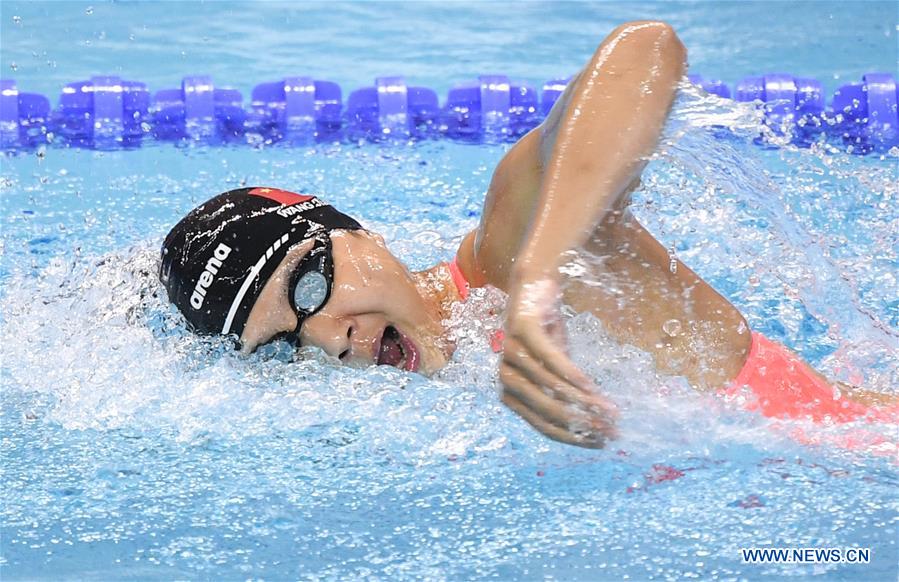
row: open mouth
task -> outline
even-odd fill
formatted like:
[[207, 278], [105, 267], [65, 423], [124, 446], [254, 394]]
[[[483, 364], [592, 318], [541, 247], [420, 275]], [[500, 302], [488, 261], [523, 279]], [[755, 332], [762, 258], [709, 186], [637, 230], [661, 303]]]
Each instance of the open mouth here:
[[414, 344], [403, 334], [399, 330], [392, 326], [388, 325], [385, 329], [379, 346], [377, 364], [380, 365], [388, 365], [409, 371], [417, 371], [419, 363], [419, 354]]

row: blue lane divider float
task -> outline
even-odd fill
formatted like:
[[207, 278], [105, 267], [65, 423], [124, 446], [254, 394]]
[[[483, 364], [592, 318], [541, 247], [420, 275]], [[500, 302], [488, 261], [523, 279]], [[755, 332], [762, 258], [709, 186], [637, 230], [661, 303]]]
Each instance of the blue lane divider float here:
[[716, 95], [723, 98], [731, 99], [731, 93], [729, 87], [723, 82], [719, 80], [715, 80], [707, 79], [700, 75], [696, 74], [691, 74], [687, 76], [691, 82], [701, 88], [708, 93]]
[[804, 145], [811, 143], [825, 128], [825, 105], [821, 83], [814, 79], [796, 77], [786, 74], [769, 74], [764, 76], [754, 77], [747, 77], [738, 82], [735, 89], [735, 100], [742, 102], [762, 102], [764, 109], [766, 125], [777, 133], [791, 131], [793, 144]]
[[310, 77], [288, 77], [279, 81], [260, 84], [253, 89], [251, 97], [251, 111], [248, 121], [248, 131], [260, 135], [264, 140], [275, 141], [287, 141], [300, 144], [308, 142], [315, 138], [326, 139], [333, 137], [340, 130], [342, 121], [341, 114], [342, 103], [340, 86], [333, 82], [314, 79]]
[[52, 115], [53, 133], [64, 139], [67, 143], [87, 147], [125, 147], [138, 145], [148, 121], [149, 93], [144, 83], [124, 80], [114, 76], [94, 76], [90, 80], [71, 83], [64, 87], [60, 96], [59, 105]]
[[896, 105], [899, 100], [899, 88], [891, 75], [882, 73], [869, 73], [863, 76], [863, 82], [843, 85], [835, 92], [832, 104], [832, 112], [835, 122], [835, 127], [840, 131], [844, 141], [860, 148], [866, 153], [872, 146], [899, 144], [899, 110]]
[[46, 127], [50, 112], [50, 104], [48, 99], [42, 95], [31, 93], [20, 93], [14, 80], [0, 80], [0, 145], [5, 150], [10, 150], [22, 147], [29, 147], [42, 143], [46, 143]]
[[[19, 92], [14, 80], [3, 80], [0, 86], [0, 141], [5, 152], [50, 143], [93, 148], [139, 147], [144, 139], [187, 141], [213, 145], [221, 143], [305, 143], [343, 139], [447, 138], [466, 141], [515, 139], [540, 123], [549, 113], [572, 78], [553, 79], [543, 84], [540, 96], [532, 86], [514, 82], [504, 75], [485, 75], [451, 89], [442, 107], [433, 89], [408, 85], [402, 76], [377, 77], [373, 85], [351, 91], [345, 109], [338, 83], [299, 76], [261, 84], [253, 89], [249, 106], [245, 108], [240, 90], [216, 87], [210, 76], [185, 76], [179, 88], [158, 90], [152, 98], [145, 84], [112, 76], [99, 76], [64, 86], [56, 110], [43, 95]], [[690, 81], [718, 97], [760, 104], [767, 124], [776, 132], [789, 131], [794, 143], [805, 145], [822, 138], [841, 140], [857, 154], [899, 146], [899, 94], [894, 76], [884, 73], [867, 73], [860, 82], [840, 86], [828, 108], [820, 81], [778, 73], [742, 78], [732, 92], [726, 83], [690, 74]]]
[[158, 139], [186, 139], [210, 141], [229, 141], [245, 135], [247, 114], [242, 105], [243, 98], [241, 93], [236, 89], [215, 88], [211, 77], [202, 75], [183, 78], [181, 88], [160, 90], [153, 97], [153, 135]]
[[360, 88], [350, 94], [347, 104], [348, 133], [351, 138], [362, 138], [379, 139], [387, 137], [403, 138], [412, 137], [419, 138], [433, 136], [436, 132], [435, 124], [440, 110], [437, 94], [432, 90], [424, 87], [407, 86], [402, 76], [376, 78], [374, 86]]
[[445, 104], [442, 110], [440, 126], [441, 132], [460, 139], [477, 140], [482, 136], [492, 139], [520, 136], [539, 124], [542, 118], [535, 89], [525, 84], [514, 84], [505, 75], [482, 75], [475, 81], [458, 86], [450, 90]]
[[548, 81], [543, 85], [541, 97], [541, 107], [540, 112], [544, 118], [548, 115], [556, 101], [560, 98], [568, 84], [573, 77], [569, 77]]

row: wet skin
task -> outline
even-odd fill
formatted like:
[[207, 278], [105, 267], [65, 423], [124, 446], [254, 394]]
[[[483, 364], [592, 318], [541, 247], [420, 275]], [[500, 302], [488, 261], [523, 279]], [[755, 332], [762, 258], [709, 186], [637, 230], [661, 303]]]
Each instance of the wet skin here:
[[[457, 253], [458, 265], [472, 286], [492, 285], [509, 293], [505, 326], [506, 338], [500, 369], [503, 403], [548, 437], [578, 446], [601, 447], [615, 435], [616, 408], [570, 360], [565, 350], [558, 304], [561, 300], [580, 311], [591, 311], [617, 340], [637, 346], [651, 354], [660, 372], [686, 377], [699, 390], [724, 386], [740, 372], [749, 351], [751, 338], [745, 319], [729, 302], [679, 260], [673, 262], [664, 246], [636, 221], [626, 206], [657, 141], [685, 70], [686, 51], [672, 28], [661, 22], [633, 22], [618, 27], [603, 42], [578, 76], [571, 81], [543, 124], [517, 142], [495, 168], [479, 226], [465, 237]], [[421, 273], [410, 273], [375, 234], [361, 231], [333, 233], [335, 285], [327, 305], [302, 325], [301, 342], [315, 346], [351, 365], [386, 363], [427, 374], [443, 366], [453, 351], [442, 323], [452, 302], [460, 299], [447, 267], [441, 264]], [[287, 279], [309, 247], [308, 243], [292, 249], [262, 291], [241, 338], [246, 352], [296, 327], [297, 320], [287, 299]], [[588, 256], [596, 269], [591, 280], [564, 276], [564, 265]]]
[[[688, 349], [688, 342], [668, 342], [658, 350], [656, 317], [715, 320], [720, 328], [736, 329], [742, 318], [730, 305], [684, 267], [672, 276], [658, 275], [663, 266], [657, 249], [663, 247], [644, 231], [624, 220], [627, 194], [654, 148], [684, 69], [685, 51], [671, 28], [661, 22], [638, 22], [620, 26], [603, 42], [578, 77], [572, 81], [543, 124], [520, 140], [502, 159], [494, 173], [479, 227], [465, 238], [457, 254], [458, 265], [474, 286], [491, 284], [510, 294], [501, 374], [503, 402], [548, 437], [583, 446], [602, 446], [614, 433], [615, 408], [565, 354], [556, 304], [558, 298], [596, 314], [620, 339], [647, 348], [666, 371], [692, 376], [701, 386], [736, 375], [748, 349], [748, 332], [740, 345], [721, 345], [716, 367], [718, 377], [705, 378], [693, 358], [677, 353]], [[350, 363], [378, 363], [378, 349], [392, 326], [403, 334], [420, 360], [417, 370], [429, 373], [443, 365], [452, 351], [440, 323], [449, 303], [458, 297], [445, 266], [411, 275], [380, 241], [368, 235], [334, 234], [335, 289], [326, 307], [304, 323], [301, 338]], [[286, 279], [306, 249], [296, 248], [284, 260], [253, 309], [242, 337], [246, 352], [296, 326], [296, 319], [287, 301]], [[634, 288], [645, 290], [634, 301], [617, 297], [614, 307], [600, 292], [561, 280], [558, 269], [567, 253], [592, 246], [591, 251], [614, 255], [612, 277], [629, 277]], [[646, 322], [632, 329], [622, 325], [624, 312]], [[714, 299], [713, 305], [696, 313], [694, 300]], [[657, 314], [660, 297], [670, 313]], [[664, 252], [664, 271], [668, 273], [668, 258]]]
[[[388, 249], [379, 235], [366, 231], [334, 231], [331, 235], [335, 273], [331, 296], [323, 308], [303, 323], [300, 332], [301, 344], [316, 346], [349, 365], [368, 365], [386, 363], [411, 371], [430, 374], [444, 366], [453, 351], [442, 323], [451, 304], [460, 299], [447, 268], [440, 267], [421, 273], [411, 273]], [[312, 241], [306, 241], [290, 250], [264, 287], [250, 314], [242, 336], [242, 351], [248, 353], [281, 334], [295, 329], [298, 320], [289, 302], [288, 281], [292, 272], [312, 246]], [[395, 348], [391, 353], [388, 343]]]

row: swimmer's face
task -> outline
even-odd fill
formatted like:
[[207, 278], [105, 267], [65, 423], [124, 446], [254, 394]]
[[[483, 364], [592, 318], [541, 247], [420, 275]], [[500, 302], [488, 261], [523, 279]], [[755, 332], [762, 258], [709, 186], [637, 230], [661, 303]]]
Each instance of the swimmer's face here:
[[[398, 259], [392, 255], [379, 235], [366, 231], [333, 231], [331, 235], [334, 277], [330, 298], [318, 312], [304, 321], [299, 334], [301, 345], [316, 346], [345, 363], [353, 365], [385, 364], [429, 375], [446, 364], [451, 348], [442, 338], [444, 334], [439, 311], [419, 290], [414, 277]], [[296, 329], [297, 317], [290, 304], [288, 290], [291, 274], [312, 246], [313, 241], [305, 241], [289, 251], [263, 289], [250, 314], [241, 337], [242, 351], [247, 353], [285, 333]]]

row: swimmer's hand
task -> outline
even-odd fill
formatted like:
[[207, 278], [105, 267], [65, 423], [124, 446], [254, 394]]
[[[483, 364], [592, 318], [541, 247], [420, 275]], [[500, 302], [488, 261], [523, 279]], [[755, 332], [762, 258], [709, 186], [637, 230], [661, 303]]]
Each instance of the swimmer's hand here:
[[564, 443], [591, 448], [601, 448], [616, 435], [614, 423], [618, 415], [615, 406], [608, 400], [598, 395], [598, 390], [591, 381], [570, 359], [564, 349], [566, 343], [558, 306], [558, 282], [546, 277], [523, 281], [511, 286], [505, 326], [505, 343], [500, 368], [500, 379], [503, 385], [502, 402], [546, 436]]

